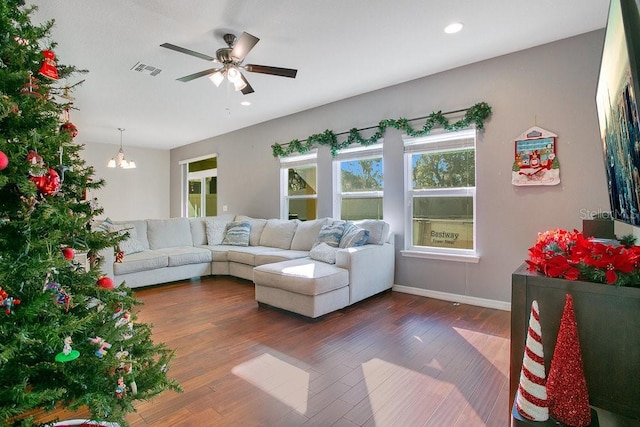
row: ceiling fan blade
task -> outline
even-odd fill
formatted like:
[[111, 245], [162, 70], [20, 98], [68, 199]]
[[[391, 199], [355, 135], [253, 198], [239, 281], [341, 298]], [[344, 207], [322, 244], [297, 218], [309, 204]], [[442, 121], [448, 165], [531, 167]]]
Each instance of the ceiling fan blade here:
[[236, 42], [231, 52], [231, 56], [237, 59], [238, 62], [242, 62], [246, 56], [257, 43], [260, 39], [246, 32], [243, 32]]
[[241, 73], [241, 77], [244, 82], [246, 85], [241, 91], [243, 95], [246, 95], [254, 92], [254, 90], [245, 77]]
[[295, 69], [267, 66], [252, 64], [247, 64], [244, 68], [250, 72], [260, 73], [279, 76], [293, 78], [295, 78], [297, 74], [297, 70]]
[[168, 43], [164, 43], [159, 46], [169, 49], [196, 57], [209, 61], [217, 62], [217, 59], [208, 55], [203, 54], [195, 51], [178, 46]]
[[210, 69], [204, 70], [197, 73], [196, 73], [179, 78], [176, 80], [183, 82], [188, 82], [195, 79], [206, 76], [210, 75], [221, 69], [216, 68], [212, 68]]

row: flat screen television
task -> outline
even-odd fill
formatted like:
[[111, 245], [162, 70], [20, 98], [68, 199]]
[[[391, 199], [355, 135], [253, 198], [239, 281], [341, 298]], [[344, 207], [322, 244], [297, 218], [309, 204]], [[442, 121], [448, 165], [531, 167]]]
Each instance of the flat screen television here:
[[609, 10], [596, 95], [596, 104], [604, 155], [611, 209], [614, 219], [640, 227], [640, 118], [638, 108], [638, 97], [640, 90], [640, 0], [611, 0]]

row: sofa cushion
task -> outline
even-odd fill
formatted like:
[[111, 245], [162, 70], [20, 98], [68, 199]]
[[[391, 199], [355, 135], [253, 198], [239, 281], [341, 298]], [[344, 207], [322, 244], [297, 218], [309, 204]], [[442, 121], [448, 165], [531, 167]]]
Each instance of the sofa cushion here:
[[114, 263], [113, 267], [114, 269], [114, 274], [119, 275], [162, 268], [168, 266], [168, 255], [152, 250], [145, 250], [145, 251], [125, 256], [125, 257], [122, 263]]
[[341, 248], [345, 248], [352, 247], [361, 246], [367, 243], [370, 234], [369, 230], [364, 229], [358, 226], [351, 222], [345, 222], [345, 229], [340, 241], [339, 246]]
[[191, 264], [207, 263], [212, 261], [212, 254], [210, 250], [190, 246], [185, 247], [176, 247], [159, 249], [156, 251], [165, 254], [168, 258], [168, 266], [172, 267]]
[[250, 223], [247, 221], [233, 221], [226, 224], [224, 232], [224, 236], [221, 243], [224, 245], [239, 246], [249, 246], [250, 228]]
[[155, 249], [171, 247], [188, 246], [193, 246], [190, 224], [188, 218], [173, 218], [168, 220], [151, 219], [147, 220], [147, 235], [149, 242], [150, 249]]
[[338, 248], [330, 246], [326, 243], [322, 242], [314, 246], [309, 253], [309, 257], [312, 259], [330, 264], [335, 264], [336, 260], [336, 255]]
[[211, 246], [214, 245], [221, 245], [225, 235], [226, 226], [233, 220], [227, 218], [210, 217], [205, 219], [206, 244]]
[[109, 231], [115, 231], [123, 233], [128, 233], [128, 237], [124, 240], [118, 243], [118, 249], [126, 255], [132, 254], [144, 251], [145, 249], [142, 244], [137, 237], [137, 232], [133, 224], [114, 224], [109, 227]]
[[265, 246], [283, 249], [290, 249], [292, 240], [299, 221], [293, 220], [268, 219], [260, 239], [260, 246]]
[[381, 220], [363, 220], [354, 222], [358, 226], [369, 231], [370, 232], [367, 244], [375, 244], [382, 245], [388, 240], [389, 236], [389, 224]]
[[254, 258], [254, 266], [271, 263], [279, 262], [292, 259], [304, 258], [308, 256], [309, 252], [308, 251], [292, 250], [283, 250], [278, 249], [268, 252], [264, 253], [256, 254]]
[[333, 247], [338, 247], [342, 236], [344, 231], [345, 225], [344, 221], [335, 221], [331, 224], [323, 225], [321, 228], [314, 245], [325, 243]]
[[263, 246], [248, 246], [246, 247], [233, 247], [229, 249], [227, 256], [228, 261], [233, 262], [254, 266], [258, 264], [256, 264], [256, 256], [262, 254], [271, 254], [280, 250], [285, 251], [283, 250], [275, 248]]
[[246, 216], [236, 216], [235, 221], [249, 221], [251, 230], [250, 231], [249, 246], [259, 246], [262, 233], [267, 222], [267, 219], [259, 219], [253, 218]]
[[328, 224], [331, 220], [328, 218], [319, 219], [299, 222], [292, 240], [290, 249], [308, 251], [311, 249], [315, 242], [322, 226]]
[[310, 296], [322, 294], [331, 291], [348, 286], [349, 280], [349, 274], [347, 270], [333, 265], [313, 260], [309, 258], [291, 260], [275, 263], [265, 264], [254, 268], [254, 284], [276, 288], [296, 293]]

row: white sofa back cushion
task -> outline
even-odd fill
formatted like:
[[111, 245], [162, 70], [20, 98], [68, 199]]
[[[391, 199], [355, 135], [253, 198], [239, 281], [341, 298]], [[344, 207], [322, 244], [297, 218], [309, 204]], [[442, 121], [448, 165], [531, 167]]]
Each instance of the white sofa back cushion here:
[[381, 220], [364, 220], [360, 221], [353, 221], [359, 227], [369, 231], [369, 237], [367, 241], [368, 244], [376, 244], [381, 245], [385, 243], [389, 238], [389, 231], [390, 229], [389, 224]]
[[299, 222], [300, 221], [294, 220], [268, 219], [260, 238], [260, 245], [265, 246], [284, 249], [290, 249], [292, 240]]
[[315, 219], [317, 220], [301, 221], [295, 230], [295, 234], [291, 242], [291, 250], [298, 250], [309, 251], [313, 246], [323, 225], [329, 224], [331, 220], [328, 218]]
[[147, 233], [150, 249], [157, 249], [170, 247], [189, 246], [193, 246], [193, 242], [189, 220], [188, 218], [174, 218], [170, 219], [164, 220], [151, 219], [147, 220]]

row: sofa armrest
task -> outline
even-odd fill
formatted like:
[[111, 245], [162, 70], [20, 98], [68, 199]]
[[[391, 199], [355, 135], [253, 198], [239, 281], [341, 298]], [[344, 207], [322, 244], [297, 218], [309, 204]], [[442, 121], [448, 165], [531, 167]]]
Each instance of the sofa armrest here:
[[99, 267], [103, 274], [111, 279], [115, 279], [114, 271], [115, 253], [113, 247], [109, 247], [99, 250], [98, 254], [101, 260]]
[[395, 246], [389, 242], [382, 245], [376, 245], [370, 244], [358, 247], [347, 248], [338, 250], [336, 256], [336, 266], [347, 269], [349, 273], [350, 303], [351, 304], [369, 297], [392, 287], [394, 283], [395, 253]]

